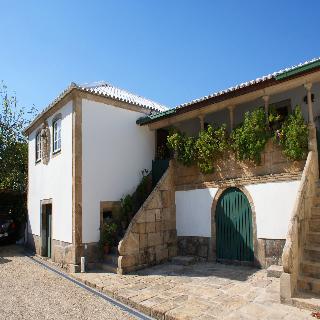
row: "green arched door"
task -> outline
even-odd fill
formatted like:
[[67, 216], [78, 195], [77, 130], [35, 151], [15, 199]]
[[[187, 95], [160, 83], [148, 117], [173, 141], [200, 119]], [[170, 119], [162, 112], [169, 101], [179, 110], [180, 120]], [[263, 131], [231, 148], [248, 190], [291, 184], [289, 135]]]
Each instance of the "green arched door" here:
[[252, 215], [250, 204], [247, 198], [243, 192], [237, 188], [227, 188], [220, 197], [217, 204], [216, 211], [216, 252], [218, 260], [231, 260], [252, 262], [254, 258], [253, 249]]

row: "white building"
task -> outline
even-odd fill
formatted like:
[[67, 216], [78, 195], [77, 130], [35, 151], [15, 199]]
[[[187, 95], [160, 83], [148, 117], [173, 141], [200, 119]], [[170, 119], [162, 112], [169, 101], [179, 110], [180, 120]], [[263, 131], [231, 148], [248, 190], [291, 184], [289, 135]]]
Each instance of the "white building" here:
[[136, 120], [153, 112], [164, 111], [165, 107], [152, 101], [107, 84], [100, 84], [90, 86], [78, 86], [73, 84], [40, 114], [25, 131], [28, 136], [29, 145], [28, 216], [28, 242], [39, 254], [50, 257], [55, 261], [71, 266], [78, 265], [80, 256], [88, 253], [94, 261], [97, 255], [97, 246], [100, 236], [100, 223], [103, 206], [112, 208], [112, 204], [117, 204], [122, 196], [133, 192], [141, 177], [141, 170], [146, 169], [150, 170], [155, 151], [155, 133], [147, 128], [136, 125]]

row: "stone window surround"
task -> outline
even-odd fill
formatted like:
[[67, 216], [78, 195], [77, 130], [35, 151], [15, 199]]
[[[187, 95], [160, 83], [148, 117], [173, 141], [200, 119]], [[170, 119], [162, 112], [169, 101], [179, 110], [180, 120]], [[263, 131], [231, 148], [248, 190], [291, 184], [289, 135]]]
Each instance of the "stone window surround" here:
[[[42, 158], [41, 154], [42, 150], [41, 143], [41, 129], [42, 128], [38, 129], [36, 133], [35, 144], [35, 164], [36, 164], [40, 163]], [[39, 157], [38, 155], [39, 153]]]
[[[61, 135], [62, 127], [62, 116], [60, 112], [59, 114], [55, 115], [52, 121], [52, 154], [53, 156], [57, 154], [61, 153], [62, 145], [62, 139]], [[54, 138], [55, 132], [55, 125], [59, 120], [60, 122], [60, 147], [59, 149], [55, 149], [55, 136]]]

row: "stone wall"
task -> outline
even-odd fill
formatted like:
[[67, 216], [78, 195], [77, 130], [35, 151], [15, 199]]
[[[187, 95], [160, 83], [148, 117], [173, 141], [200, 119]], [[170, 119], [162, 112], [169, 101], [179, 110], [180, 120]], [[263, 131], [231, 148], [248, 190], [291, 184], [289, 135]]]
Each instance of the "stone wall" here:
[[[51, 257], [51, 261], [55, 263], [61, 267], [71, 272], [77, 271], [73, 264], [74, 248], [73, 244], [53, 239], [52, 238]], [[41, 237], [30, 233], [28, 233], [27, 238], [26, 247], [31, 250], [38, 255], [42, 257], [42, 250]]]
[[187, 256], [187, 255], [196, 256], [200, 258], [208, 259], [209, 255], [210, 242], [210, 238], [208, 237], [186, 236], [178, 236], [178, 255]]
[[272, 265], [282, 265], [282, 258], [283, 248], [285, 244], [285, 240], [283, 239], [264, 239], [258, 238], [258, 251], [255, 255], [257, 261], [257, 265], [264, 268], [267, 268]]
[[178, 163], [175, 164], [174, 182], [177, 190], [185, 190], [212, 187], [219, 187], [239, 184], [241, 185], [261, 182], [260, 177], [267, 180], [270, 179], [272, 180], [272, 176], [277, 175], [277, 181], [282, 178], [284, 180], [290, 180], [293, 175], [296, 179], [296, 175], [301, 173], [304, 167], [305, 161], [289, 161], [282, 153], [281, 149], [270, 139], [266, 145], [265, 151], [262, 154], [260, 165], [255, 165], [251, 162], [247, 161], [237, 161], [233, 152], [228, 152], [223, 156], [221, 160], [217, 161], [214, 166], [214, 174], [202, 174], [196, 166], [186, 167]]
[[174, 194], [173, 173], [172, 163], [169, 167], [152, 192], [140, 209], [134, 217], [129, 226], [124, 237], [120, 242], [118, 248], [119, 253], [118, 264], [118, 273], [122, 274], [166, 261], [169, 258], [177, 255], [177, 245], [176, 222]]
[[282, 302], [290, 302], [291, 297], [295, 294], [296, 290], [300, 267], [303, 257], [303, 251], [307, 232], [309, 228], [309, 222], [311, 215], [311, 211], [313, 204], [313, 198], [316, 182], [319, 176], [317, 150], [315, 146], [315, 150], [309, 151], [305, 169], [304, 169], [298, 194], [292, 218], [290, 222], [288, 233], [282, 256], [284, 271], [280, 279], [280, 294]]

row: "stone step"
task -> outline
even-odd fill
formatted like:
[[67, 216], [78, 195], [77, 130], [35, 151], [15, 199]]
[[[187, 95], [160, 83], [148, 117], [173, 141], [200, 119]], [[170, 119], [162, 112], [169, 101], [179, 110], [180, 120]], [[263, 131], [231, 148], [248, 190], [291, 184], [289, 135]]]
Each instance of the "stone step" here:
[[311, 277], [303, 276], [299, 276], [298, 281], [298, 290], [301, 291], [306, 292], [310, 292], [316, 294], [320, 294], [320, 279], [316, 279]]
[[311, 217], [316, 219], [318, 216], [320, 219], [320, 206], [313, 206], [311, 209]]
[[320, 246], [306, 246], [304, 249], [304, 258], [310, 261], [315, 262], [320, 262]]
[[292, 305], [298, 308], [305, 309], [316, 312], [319, 312], [320, 308], [320, 295], [309, 293], [311, 292], [297, 292], [296, 296], [292, 298]]
[[301, 263], [301, 273], [305, 276], [313, 278], [320, 279], [320, 262], [309, 261], [307, 260]]
[[171, 259], [172, 263], [178, 265], [183, 265], [185, 266], [193, 264], [197, 261], [197, 257], [193, 256], [176, 256]]
[[307, 236], [307, 241], [308, 245], [315, 246], [316, 246], [320, 245], [320, 232], [309, 232]]
[[319, 217], [315, 216], [312, 216], [312, 218], [310, 220], [309, 226], [309, 230], [312, 232], [320, 232], [320, 215]]
[[280, 277], [283, 272], [283, 266], [276, 265], [272, 265], [267, 268], [267, 277], [269, 277], [280, 278]]

